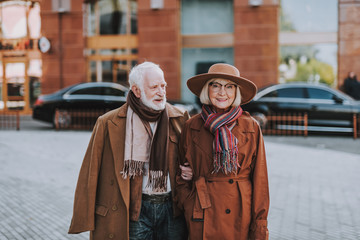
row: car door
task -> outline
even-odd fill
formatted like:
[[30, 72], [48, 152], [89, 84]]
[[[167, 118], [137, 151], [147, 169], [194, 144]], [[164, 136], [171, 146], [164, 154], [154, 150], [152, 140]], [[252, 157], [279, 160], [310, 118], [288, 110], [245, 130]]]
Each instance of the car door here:
[[327, 89], [318, 88], [314, 86], [315, 87], [307, 87], [307, 96], [311, 105], [311, 111], [309, 111], [309, 125], [323, 126], [332, 127], [352, 127], [352, 120], [353, 112], [352, 107], [348, 100], [339, 95], [332, 91]]

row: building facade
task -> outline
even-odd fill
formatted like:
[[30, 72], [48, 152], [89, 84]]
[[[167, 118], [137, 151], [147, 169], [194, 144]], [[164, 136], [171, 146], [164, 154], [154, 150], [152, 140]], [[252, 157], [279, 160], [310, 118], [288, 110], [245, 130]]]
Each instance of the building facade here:
[[[31, 65], [29, 59], [41, 61], [41, 73], [35, 78], [30, 77], [35, 73], [24, 73], [25, 83], [22, 89], [22, 96], [10, 97], [7, 77], [2, 73], [1, 78], [2, 94], [1, 99], [3, 103], [0, 110], [11, 109], [7, 103], [12, 99], [25, 102], [21, 109], [30, 112], [36, 93], [47, 94], [76, 83], [95, 81], [111, 81], [127, 85], [128, 73], [133, 66], [146, 60], [156, 62], [163, 68], [168, 85], [168, 98], [172, 100], [195, 101], [195, 98], [186, 87], [186, 80], [193, 75], [206, 72], [212, 63], [223, 62], [235, 65], [240, 71], [242, 76], [252, 80], [259, 87], [279, 83], [279, 47], [281, 43], [279, 26], [280, 0], [176, 0], [172, 1], [160, 0], [55, 0], [43, 1], [20, 0], [18, 1], [1, 1], [1, 9], [16, 2], [26, 3], [25, 17], [36, 4], [40, 10], [41, 28], [37, 36], [30, 36], [28, 30], [25, 40], [32, 40], [33, 49], [24, 49], [23, 55], [17, 55], [10, 59], [9, 55], [14, 56], [6, 49], [1, 49], [2, 72], [6, 71], [6, 65], [9, 61], [26, 63], [26, 70]], [[357, 26], [359, 22], [360, 0], [338, 0], [338, 30], [337, 35], [338, 53], [337, 83], [339, 87], [348, 71], [360, 71], [360, 36]], [[44, 45], [39, 44], [39, 39], [44, 40]], [[38, 90], [33, 89], [36, 84]], [[1, 40], [5, 38], [2, 33]]]
[[278, 1], [270, 0], [263, 0], [259, 6], [247, 0], [219, 0], [211, 1], [197, 0], [167, 1], [141, 0], [135, 1], [111, 0], [103, 1], [70, 1], [67, 9], [59, 11], [52, 5], [57, 1], [44, 1], [41, 6], [42, 34], [50, 40], [52, 46], [49, 52], [43, 54], [43, 66], [42, 93], [49, 93], [68, 85], [81, 82], [92, 81], [114, 81], [126, 84], [128, 72], [134, 64], [147, 60], [157, 63], [163, 68], [168, 84], [168, 99], [193, 101], [193, 97], [185, 86], [186, 79], [195, 74], [207, 71], [209, 64], [216, 62], [226, 62], [234, 65], [240, 69], [241, 75], [252, 80], [260, 87], [277, 81], [278, 49]]

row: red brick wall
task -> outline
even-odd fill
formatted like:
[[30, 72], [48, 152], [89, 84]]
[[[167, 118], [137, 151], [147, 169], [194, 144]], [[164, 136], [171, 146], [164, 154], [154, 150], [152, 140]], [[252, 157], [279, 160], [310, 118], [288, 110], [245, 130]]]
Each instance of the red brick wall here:
[[349, 71], [353, 71], [357, 74], [359, 78], [360, 74], [360, 10], [360, 0], [339, 0], [339, 13], [338, 20], [339, 18], [338, 31], [338, 87], [342, 87], [344, 78], [347, 76]]
[[[83, 22], [82, 1], [71, 1], [71, 12], [62, 13], [61, 19], [62, 29], [59, 29], [60, 17], [59, 13], [52, 11], [51, 1], [41, 1], [41, 18], [42, 22], [41, 27], [41, 33], [51, 41], [51, 50], [47, 53], [42, 54], [43, 66], [43, 76], [41, 82], [41, 89], [43, 94], [50, 93], [67, 86], [86, 81], [85, 58], [83, 54], [84, 47], [83, 26]], [[59, 35], [62, 32], [61, 36], [62, 46], [60, 46], [60, 40]]]
[[269, 0], [265, 0], [261, 6], [257, 7], [250, 7], [248, 4], [248, 0], [234, 0], [234, 61], [235, 65], [240, 71], [242, 76], [254, 81], [257, 86], [260, 87], [279, 82], [278, 81], [278, 71], [279, 57], [278, 50], [279, 46], [278, 39], [279, 23], [278, 25], [279, 17], [278, 1]]
[[181, 99], [180, 60], [180, 49], [181, 45], [180, 40], [180, 6], [179, 1], [170, 0], [172, 1], [164, 0], [164, 9], [154, 10], [150, 9], [150, 0], [138, 0], [138, 31], [139, 47], [138, 49], [139, 63], [143, 62], [144, 60], [151, 61], [160, 65], [165, 74], [165, 78], [168, 84], [167, 93], [168, 99]]

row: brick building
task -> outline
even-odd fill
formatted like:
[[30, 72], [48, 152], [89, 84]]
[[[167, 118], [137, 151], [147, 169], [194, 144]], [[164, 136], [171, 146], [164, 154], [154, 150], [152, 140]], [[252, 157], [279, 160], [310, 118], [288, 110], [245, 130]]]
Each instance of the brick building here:
[[[279, 48], [279, 0], [171, 0], [52, 0], [22, 1], [40, 4], [41, 29], [39, 37], [45, 37], [50, 43], [50, 50], [37, 55], [33, 54], [27, 57], [40, 56], [42, 62], [41, 93], [46, 94], [72, 84], [90, 81], [111, 81], [126, 84], [129, 70], [137, 63], [145, 60], [157, 62], [164, 70], [168, 86], [168, 99], [194, 101], [194, 96], [187, 90], [186, 79], [196, 74], [205, 72], [213, 62], [225, 62], [235, 65], [240, 70], [241, 75], [254, 81], [258, 87], [278, 82]], [[360, 69], [359, 20], [360, 0], [338, 0], [338, 31], [334, 38], [338, 45], [338, 85], [342, 85], [342, 81], [349, 70]], [[6, 79], [2, 83], [2, 98], [6, 97]], [[29, 98], [31, 90], [25, 87], [25, 99]], [[26, 101], [26, 109], [30, 109], [31, 101]], [[28, 78], [25, 86], [30, 82]]]
[[[243, 76], [251, 79], [259, 86], [277, 82], [278, 48], [278, 1], [266, 0], [259, 6], [252, 6], [248, 0], [200, 1], [167, 1], [140, 0], [136, 1], [106, 1], [110, 4], [104, 4], [104, 1], [85, 1], [85, 5], [79, 1], [71, 1], [68, 9], [62, 12], [56, 11], [53, 5], [54, 1], [45, 1], [41, 3], [42, 34], [52, 42], [52, 49], [49, 53], [43, 54], [43, 68], [42, 93], [48, 93], [74, 83], [90, 81], [111, 81], [126, 82], [127, 73], [134, 64], [146, 60], [153, 61], [159, 64], [164, 70], [168, 84], [168, 99], [176, 99], [191, 100], [192, 96], [185, 87], [185, 80], [194, 74], [206, 71], [212, 62], [225, 62], [233, 64], [239, 68]], [[122, 22], [120, 27], [113, 26], [108, 20], [118, 17], [117, 11], [121, 13]], [[204, 14], [190, 22], [184, 17], [194, 17], [194, 11]], [[105, 30], [109, 25], [116, 29]], [[117, 6], [111, 4], [117, 2]]]

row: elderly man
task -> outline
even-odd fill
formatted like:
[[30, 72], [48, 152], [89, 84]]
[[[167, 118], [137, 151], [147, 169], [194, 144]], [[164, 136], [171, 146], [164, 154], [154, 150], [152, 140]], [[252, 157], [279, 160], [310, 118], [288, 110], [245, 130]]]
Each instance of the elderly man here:
[[187, 239], [187, 231], [183, 215], [172, 201], [174, 193], [176, 170], [178, 166], [178, 140], [182, 127], [189, 116], [166, 102], [166, 84], [163, 72], [158, 65], [150, 62], [145, 62], [131, 69], [129, 77], [130, 89], [126, 104], [99, 117], [93, 131], [82, 165], [75, 194], [74, 211], [69, 233], [78, 233], [90, 230], [90, 239], [98, 240], [111, 239]]

